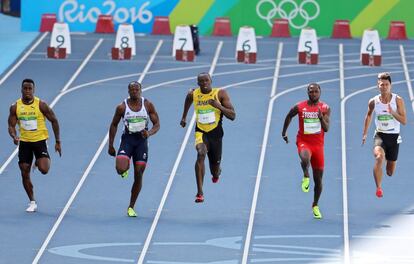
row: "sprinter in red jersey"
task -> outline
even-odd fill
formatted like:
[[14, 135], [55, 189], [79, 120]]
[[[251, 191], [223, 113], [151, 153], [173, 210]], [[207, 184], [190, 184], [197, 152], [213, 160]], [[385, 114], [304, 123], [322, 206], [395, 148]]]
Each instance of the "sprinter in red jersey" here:
[[330, 108], [326, 103], [319, 101], [321, 92], [320, 84], [314, 83], [308, 84], [307, 92], [310, 99], [299, 102], [292, 107], [285, 118], [282, 134], [283, 139], [288, 143], [289, 141], [286, 131], [293, 117], [298, 115], [299, 127], [296, 143], [298, 149], [298, 153], [301, 161], [300, 163], [304, 174], [302, 181], [302, 192], [309, 192], [309, 187], [310, 183], [309, 176], [309, 166], [312, 165], [313, 177], [315, 185], [314, 190], [314, 198], [312, 206], [314, 218], [321, 219], [322, 217], [318, 204], [319, 199], [322, 192], [322, 179], [324, 167], [324, 135], [329, 129]]

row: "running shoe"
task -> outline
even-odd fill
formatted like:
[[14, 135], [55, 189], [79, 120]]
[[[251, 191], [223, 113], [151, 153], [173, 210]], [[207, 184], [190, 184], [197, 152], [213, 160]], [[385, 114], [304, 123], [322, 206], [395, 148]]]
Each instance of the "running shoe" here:
[[379, 198], [383, 197], [383, 191], [381, 187], [378, 187], [376, 191], [376, 196]]
[[29, 205], [28, 203], [28, 209], [27, 207], [26, 212], [36, 212], [37, 210], [37, 205], [35, 201], [30, 201]]
[[200, 203], [204, 202], [204, 198], [203, 194], [197, 194], [196, 197], [195, 201], [196, 203]]
[[211, 178], [213, 183], [217, 183], [218, 182], [220, 177], [216, 177], [212, 176], [212, 178]]
[[301, 187], [303, 192], [305, 192], [305, 193], [309, 192], [310, 181], [309, 177], [303, 177]]
[[129, 173], [128, 170], [124, 172], [120, 175], [123, 179], [129, 178], [128, 177]]
[[322, 217], [322, 215], [318, 206], [313, 206], [312, 209], [313, 211], [313, 215], [315, 219], [321, 219]]
[[128, 216], [131, 217], [137, 217], [137, 215], [133, 208], [129, 207], [127, 211]]

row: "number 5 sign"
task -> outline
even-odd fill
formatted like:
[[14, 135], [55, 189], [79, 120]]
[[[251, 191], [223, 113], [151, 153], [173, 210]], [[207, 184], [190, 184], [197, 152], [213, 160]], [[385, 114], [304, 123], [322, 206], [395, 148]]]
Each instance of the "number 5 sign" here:
[[69, 54], [71, 53], [71, 43], [69, 27], [67, 23], [65, 23], [55, 22], [53, 28], [50, 43], [50, 47], [57, 48], [66, 48], [66, 53]]

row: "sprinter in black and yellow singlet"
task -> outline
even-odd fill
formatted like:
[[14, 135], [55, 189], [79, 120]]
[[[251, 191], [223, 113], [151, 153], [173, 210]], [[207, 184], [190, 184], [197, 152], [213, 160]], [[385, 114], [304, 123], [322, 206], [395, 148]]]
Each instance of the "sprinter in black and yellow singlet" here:
[[212, 81], [209, 73], [200, 73], [197, 78], [199, 88], [193, 89], [189, 91], [185, 99], [184, 108], [180, 124], [183, 128], [186, 126], [186, 116], [192, 103], [196, 114], [195, 143], [197, 154], [197, 159], [195, 165], [195, 169], [197, 188], [197, 192], [195, 202], [198, 203], [204, 202], [203, 185], [205, 171], [205, 167], [204, 163], [206, 155], [208, 155], [210, 171], [212, 175], [212, 182], [217, 184], [221, 172], [220, 161], [221, 163], [223, 130], [222, 125], [222, 119], [223, 115], [229, 119], [234, 121], [236, 114], [226, 90], [211, 87]]
[[[47, 147], [46, 141], [48, 138], [48, 131], [46, 125], [46, 119], [51, 122], [56, 141], [55, 150], [61, 157], [61, 145], [58, 121], [53, 111], [45, 102], [34, 96], [35, 84], [32, 79], [23, 79], [21, 89], [22, 97], [15, 102], [10, 108], [8, 120], [8, 130], [9, 134], [12, 138], [15, 145], [19, 145], [19, 167], [21, 171], [23, 185], [30, 201], [27, 212], [35, 212], [37, 209], [37, 204], [35, 200], [32, 181], [31, 183], [30, 170], [33, 160], [33, 155], [35, 158], [35, 165], [42, 174], [47, 174], [50, 167], [50, 158]], [[19, 125], [19, 136], [16, 130], [16, 125]]]
[[[109, 135], [108, 154], [112, 156], [116, 156], [116, 169], [118, 174], [123, 178], [127, 178], [130, 165], [130, 160], [132, 157], [134, 169], [134, 182], [131, 189], [131, 193], [129, 205], [127, 211], [128, 217], [136, 217], [137, 215], [134, 209], [135, 204], [142, 187], [142, 182], [143, 174], [145, 170], [148, 157], [148, 138], [156, 133], [160, 129], [160, 124], [158, 115], [154, 105], [147, 99], [141, 96], [142, 92], [142, 87], [140, 83], [136, 81], [131, 81], [128, 86], [129, 97], [117, 106], [109, 130]], [[119, 148], [117, 154], [113, 145], [118, 125], [122, 118], [123, 122], [123, 132]], [[150, 120], [153, 126], [149, 129], [148, 124]]]

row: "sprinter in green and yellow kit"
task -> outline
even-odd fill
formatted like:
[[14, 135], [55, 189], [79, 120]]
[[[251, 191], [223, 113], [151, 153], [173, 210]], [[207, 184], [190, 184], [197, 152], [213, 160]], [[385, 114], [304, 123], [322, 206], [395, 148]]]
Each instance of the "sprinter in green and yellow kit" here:
[[[47, 147], [48, 131], [46, 125], [46, 119], [51, 122], [53, 131], [55, 136], [55, 151], [61, 155], [61, 145], [58, 121], [53, 111], [45, 102], [34, 96], [35, 84], [32, 79], [23, 79], [21, 89], [21, 98], [16, 101], [10, 108], [8, 120], [8, 131], [15, 145], [19, 145], [19, 167], [21, 171], [23, 185], [30, 201], [27, 212], [35, 212], [37, 209], [37, 204], [34, 196], [33, 185], [30, 178], [30, 169], [33, 162], [33, 155], [35, 158], [35, 165], [42, 174], [47, 174], [50, 167], [50, 158]], [[19, 136], [16, 130], [16, 125], [19, 125]]]
[[221, 171], [220, 164], [221, 160], [223, 131], [222, 124], [223, 115], [233, 121], [237, 117], [234, 109], [226, 90], [211, 87], [212, 80], [210, 74], [202, 72], [198, 75], [197, 79], [199, 88], [193, 89], [189, 91], [185, 99], [184, 108], [180, 124], [182, 127], [186, 127], [186, 118], [191, 104], [193, 104], [196, 116], [195, 144], [197, 152], [197, 159], [195, 165], [195, 169], [197, 188], [197, 192], [195, 202], [198, 203], [204, 202], [203, 183], [205, 171], [205, 167], [204, 163], [206, 155], [208, 155], [210, 171], [212, 175], [212, 182], [217, 184]]

